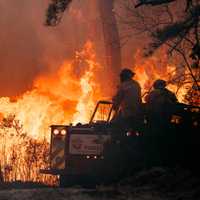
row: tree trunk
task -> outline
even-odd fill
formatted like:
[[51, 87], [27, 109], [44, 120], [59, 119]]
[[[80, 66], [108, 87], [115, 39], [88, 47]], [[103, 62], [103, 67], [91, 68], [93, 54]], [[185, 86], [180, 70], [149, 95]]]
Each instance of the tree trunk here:
[[105, 47], [106, 67], [106, 72], [108, 72], [109, 79], [110, 85], [113, 88], [116, 84], [117, 79], [118, 81], [118, 76], [121, 66], [121, 51], [119, 34], [116, 19], [113, 11], [114, 5], [114, 0], [98, 0], [98, 6], [100, 13], [100, 17], [101, 19], [103, 32]]

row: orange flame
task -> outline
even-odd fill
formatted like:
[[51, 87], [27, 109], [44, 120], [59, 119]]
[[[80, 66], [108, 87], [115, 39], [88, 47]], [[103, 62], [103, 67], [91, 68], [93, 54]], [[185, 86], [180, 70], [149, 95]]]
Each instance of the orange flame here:
[[[38, 162], [34, 161], [34, 156], [42, 157], [46, 153], [47, 147], [46, 139], [48, 142], [50, 138], [49, 126], [53, 124], [65, 124], [81, 122], [84, 123], [89, 121], [90, 114], [94, 107], [96, 100], [100, 98], [100, 88], [99, 84], [95, 82], [96, 73], [101, 66], [96, 62], [96, 58], [92, 43], [88, 41], [81, 52], [76, 52], [76, 58], [72, 61], [65, 61], [56, 72], [38, 77], [33, 84], [34, 86], [32, 90], [26, 92], [14, 101], [7, 97], [0, 98], [0, 137], [0, 163], [0, 173], [2, 169], [5, 175], [5, 180], [17, 180], [15, 179], [26, 180], [48, 180], [47, 182], [52, 184], [56, 182], [56, 178], [44, 179], [46, 177], [39, 175], [38, 177], [38, 167], [45, 167], [41, 160]], [[16, 162], [20, 165], [21, 166], [17, 166]], [[31, 162], [36, 162], [35, 164]]]
[[142, 89], [143, 97], [152, 89], [153, 83], [155, 80], [160, 79], [166, 80], [168, 84], [167, 87], [176, 94], [179, 101], [180, 102], [184, 102], [185, 96], [185, 95], [188, 91], [188, 88], [191, 88], [192, 82], [191, 77], [189, 78], [188, 79], [190, 83], [185, 84], [184, 87], [180, 87], [180, 89], [177, 83], [179, 81], [188, 73], [188, 70], [183, 65], [179, 67], [173, 64], [170, 64], [166, 55], [164, 51], [160, 51], [159, 55], [153, 56], [150, 58], [143, 58], [141, 51], [137, 51], [135, 55], [135, 63], [133, 69], [136, 73], [136, 80], [138, 80], [141, 85]]
[[0, 113], [2, 113], [6, 116], [13, 113], [23, 126], [24, 131], [28, 133], [32, 137], [40, 139], [47, 137], [48, 127], [52, 124], [65, 124], [81, 122], [84, 123], [88, 121], [95, 104], [94, 102], [99, 98], [98, 94], [100, 90], [99, 84], [94, 82], [95, 72], [100, 66], [96, 61], [94, 50], [91, 42], [87, 42], [82, 51], [76, 53], [76, 57], [74, 61], [65, 61], [58, 71], [53, 74], [39, 77], [34, 81], [34, 89], [25, 93], [15, 102], [11, 102], [8, 97], [0, 98]]
[[[84, 123], [88, 121], [96, 101], [100, 99], [103, 94], [100, 88], [100, 83], [96, 82], [98, 71], [102, 69], [100, 65], [97, 62], [92, 42], [88, 41], [84, 46], [83, 50], [79, 52], [76, 52], [76, 58], [72, 61], [65, 61], [56, 72], [38, 77], [34, 83], [34, 89], [25, 93], [14, 102], [11, 102], [8, 97], [4, 97], [0, 98], [0, 111], [5, 117], [13, 113], [23, 126], [23, 130], [31, 136], [38, 139], [48, 137], [48, 127], [52, 124], [65, 124], [81, 122]], [[173, 91], [177, 91], [177, 85], [173, 84], [173, 78], [176, 77], [177, 71], [177, 67], [173, 65], [168, 64], [168, 60], [162, 51], [160, 57], [153, 57], [150, 59], [143, 59], [140, 50], [135, 55], [135, 63], [133, 68], [136, 73], [136, 78], [140, 83], [145, 94], [150, 89], [154, 80], [161, 78], [167, 80], [172, 80], [171, 84], [168, 85]], [[185, 88], [180, 88], [178, 97], [180, 101], [183, 101], [183, 96], [186, 92]], [[186, 73], [184, 70], [182, 73]]]
[[[0, 139], [0, 171], [2, 167], [9, 166], [10, 159], [15, 157], [12, 153], [13, 147], [23, 144], [24, 145], [28, 145], [24, 138], [23, 134], [14, 137], [13, 132], [17, 130], [10, 129], [9, 124], [5, 126], [5, 118], [12, 114], [18, 121], [16, 128], [22, 129], [22, 133], [27, 133], [29, 137], [41, 141], [45, 138], [49, 142], [49, 126], [53, 124], [65, 124], [81, 122], [84, 123], [88, 122], [97, 100], [100, 100], [103, 95], [104, 95], [101, 89], [101, 84], [98, 78], [98, 72], [102, 70], [102, 67], [98, 64], [92, 42], [88, 41], [84, 46], [83, 50], [76, 53], [75, 59], [71, 61], [66, 61], [60, 66], [58, 70], [53, 73], [40, 76], [34, 82], [32, 90], [26, 92], [14, 101], [7, 97], [0, 98], [0, 135], [4, 133], [4, 137]], [[152, 85], [153, 81], [159, 78], [167, 80], [170, 80], [169, 88], [176, 92], [178, 87], [174, 81], [180, 73], [176, 65], [170, 64], [164, 54], [159, 57], [153, 57], [150, 59], [143, 60], [140, 52], [138, 51], [135, 56], [135, 63], [133, 69], [136, 73], [136, 78], [140, 83], [144, 93], [149, 91]], [[20, 163], [24, 164], [26, 155], [25, 152], [26, 146], [22, 146], [20, 151], [21, 153]], [[179, 88], [178, 99], [183, 102], [183, 96], [186, 92], [186, 88]], [[15, 170], [19, 179], [27, 180], [28, 178], [23, 176], [23, 171], [19, 171]], [[5, 149], [8, 150], [6, 158], [2, 162], [2, 155], [5, 155]], [[188, 73], [183, 67], [181, 73], [183, 74]], [[35, 170], [32, 176], [36, 176], [37, 171], [34, 167]], [[35, 145], [39, 148], [37, 141]], [[9, 132], [9, 137], [7, 136]]]

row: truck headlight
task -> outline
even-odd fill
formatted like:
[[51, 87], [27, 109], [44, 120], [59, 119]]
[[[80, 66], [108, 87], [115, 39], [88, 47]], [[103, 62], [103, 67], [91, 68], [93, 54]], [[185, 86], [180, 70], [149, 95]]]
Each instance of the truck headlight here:
[[67, 131], [64, 129], [62, 130], [61, 131], [61, 135], [66, 135]]
[[57, 135], [59, 134], [59, 130], [58, 129], [54, 129], [53, 132], [56, 136]]

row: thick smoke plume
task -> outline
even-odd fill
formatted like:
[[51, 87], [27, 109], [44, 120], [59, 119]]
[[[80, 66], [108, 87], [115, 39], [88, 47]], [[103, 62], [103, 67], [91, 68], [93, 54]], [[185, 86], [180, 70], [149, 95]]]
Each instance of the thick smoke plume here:
[[[45, 25], [46, 21], [46, 13], [50, 0], [36, 1], [32, 1], [22, 0], [18, 1], [12, 0], [0, 0], [0, 24], [1, 28], [0, 37], [0, 96], [17, 96], [32, 88], [34, 80], [39, 76], [51, 72], [55, 72], [65, 60], [71, 60], [75, 55], [76, 51], [80, 51], [88, 39], [95, 44], [95, 49], [98, 61], [103, 66], [101, 74], [99, 74], [99, 79], [101, 80], [107, 76], [108, 72], [106, 68], [106, 59], [104, 41], [102, 27], [102, 23], [98, 7], [97, 0], [86, 0], [82, 1], [78, 0], [73, 0], [68, 9], [64, 14], [61, 23], [54, 27], [49, 27]], [[137, 39], [130, 41], [128, 46], [123, 46], [122, 52], [123, 62], [122, 67], [131, 67], [133, 63], [133, 55], [139, 45], [141, 49], [141, 41], [138, 46]], [[119, 31], [124, 28], [118, 24]], [[117, 7], [121, 7], [117, 4], [117, 0], [116, 3]]]
[[[84, 4], [79, 1], [74, 1], [68, 13], [64, 16], [63, 23], [54, 28], [45, 27], [45, 13], [48, 6], [49, 0], [41, 1], [32, 1], [22, 0], [18, 1], [12, 0], [0, 0], [0, 24], [1, 28], [0, 35], [0, 96], [14, 96], [19, 95], [28, 89], [31, 89], [34, 79], [40, 74], [54, 71], [64, 60], [69, 59], [74, 56], [75, 52], [81, 48], [85, 42], [92, 35], [89, 33], [88, 18], [87, 20], [83, 14], [84, 10], [85, 2]], [[89, 18], [92, 16], [88, 15], [86, 17]]]

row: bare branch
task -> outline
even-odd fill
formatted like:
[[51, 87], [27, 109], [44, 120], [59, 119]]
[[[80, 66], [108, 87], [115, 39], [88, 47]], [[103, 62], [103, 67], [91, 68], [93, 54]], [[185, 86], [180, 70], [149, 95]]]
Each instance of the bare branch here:
[[135, 8], [145, 5], [150, 5], [154, 6], [159, 5], [171, 3], [172, 2], [177, 0], [140, 0], [138, 4], [135, 5]]

